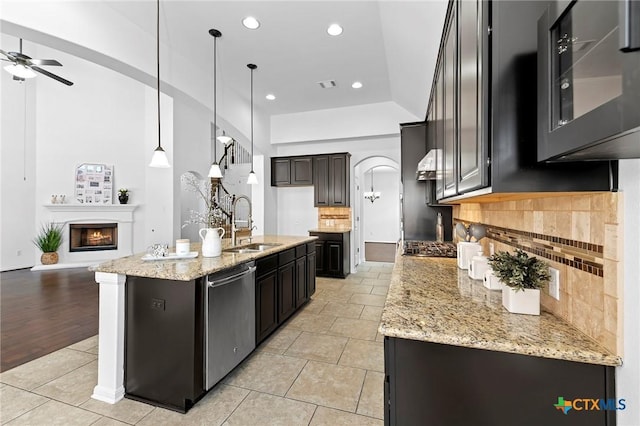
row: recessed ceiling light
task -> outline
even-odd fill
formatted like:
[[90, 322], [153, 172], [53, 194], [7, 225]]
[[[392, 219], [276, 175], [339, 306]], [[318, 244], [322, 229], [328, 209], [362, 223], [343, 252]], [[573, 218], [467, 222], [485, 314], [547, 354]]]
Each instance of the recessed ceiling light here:
[[327, 32], [328, 34], [333, 36], [337, 36], [343, 33], [343, 28], [338, 24], [332, 24], [328, 27]]
[[255, 18], [251, 16], [247, 16], [249, 17], [244, 18], [242, 22], [245, 27], [249, 29], [257, 29], [260, 25], [259, 21]]
[[265, 96], [267, 100], [275, 100], [276, 98], [276, 96], [272, 94], [268, 94]]
[[364, 87], [362, 86], [364, 85], [360, 82], [358, 81], [354, 81], [356, 82], [352, 83], [352, 88], [357, 89]]

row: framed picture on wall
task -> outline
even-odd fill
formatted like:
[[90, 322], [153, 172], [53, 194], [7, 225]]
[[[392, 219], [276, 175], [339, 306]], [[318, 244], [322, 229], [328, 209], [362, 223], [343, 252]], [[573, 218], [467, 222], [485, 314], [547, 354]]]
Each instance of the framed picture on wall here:
[[113, 165], [89, 163], [82, 163], [75, 168], [75, 198], [78, 203], [85, 204], [111, 204], [113, 199], [113, 191], [112, 187], [113, 179]]

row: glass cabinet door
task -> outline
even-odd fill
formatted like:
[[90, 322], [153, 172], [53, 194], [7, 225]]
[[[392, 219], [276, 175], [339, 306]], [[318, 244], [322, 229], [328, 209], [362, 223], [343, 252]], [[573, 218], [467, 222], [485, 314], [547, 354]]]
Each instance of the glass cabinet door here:
[[622, 94], [623, 60], [623, 53], [619, 51], [618, 3], [614, 1], [579, 1], [572, 4], [551, 30], [552, 53], [551, 70], [552, 119], [551, 130], [556, 129], [616, 98]]

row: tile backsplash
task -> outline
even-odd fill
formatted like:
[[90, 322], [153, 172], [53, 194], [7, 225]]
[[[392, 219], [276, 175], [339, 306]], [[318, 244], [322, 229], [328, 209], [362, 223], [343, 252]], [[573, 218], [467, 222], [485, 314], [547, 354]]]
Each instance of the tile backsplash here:
[[351, 228], [352, 224], [351, 217], [351, 208], [347, 207], [318, 207], [318, 228], [324, 228], [328, 227], [335, 228]]
[[552, 267], [560, 270], [560, 301], [550, 297], [545, 289], [541, 294], [541, 303], [544, 309], [562, 317], [614, 353], [622, 356], [623, 281], [622, 268], [623, 255], [622, 248], [623, 223], [622, 193], [596, 193], [568, 195], [564, 192], [563, 196], [556, 196], [485, 203], [464, 203], [453, 207], [454, 222], [481, 223], [487, 226], [487, 238], [482, 240], [485, 253], [489, 253], [488, 244], [493, 242], [496, 250], [512, 251], [517, 247], [544, 260]]

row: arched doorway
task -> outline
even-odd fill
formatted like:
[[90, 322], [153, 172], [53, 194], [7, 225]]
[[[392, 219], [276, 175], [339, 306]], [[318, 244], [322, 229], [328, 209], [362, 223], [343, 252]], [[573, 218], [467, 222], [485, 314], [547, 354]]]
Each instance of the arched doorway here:
[[[355, 265], [367, 260], [376, 261], [393, 261], [393, 255], [379, 256], [379, 253], [394, 253], [396, 244], [400, 237], [400, 196], [401, 192], [400, 169], [399, 164], [390, 158], [379, 156], [364, 159], [354, 166], [355, 189], [354, 206], [354, 225]], [[375, 192], [375, 197], [365, 198], [366, 192]]]

